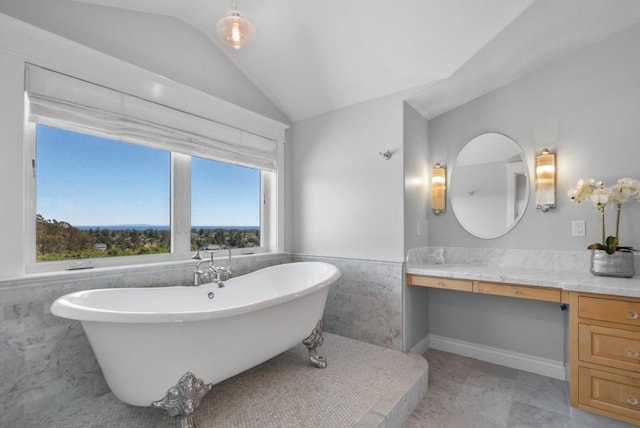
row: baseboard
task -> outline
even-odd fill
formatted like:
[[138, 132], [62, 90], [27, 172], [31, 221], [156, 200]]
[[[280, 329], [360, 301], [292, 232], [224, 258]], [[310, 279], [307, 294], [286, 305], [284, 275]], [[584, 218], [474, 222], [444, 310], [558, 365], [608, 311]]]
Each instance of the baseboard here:
[[491, 347], [436, 335], [430, 334], [427, 340], [428, 347], [439, 350], [465, 356], [492, 363], [541, 375], [562, 380], [568, 380], [563, 362], [529, 355], [498, 348]]
[[427, 335], [409, 350], [410, 353], [413, 353], [421, 355], [425, 353], [429, 348], [429, 335]]

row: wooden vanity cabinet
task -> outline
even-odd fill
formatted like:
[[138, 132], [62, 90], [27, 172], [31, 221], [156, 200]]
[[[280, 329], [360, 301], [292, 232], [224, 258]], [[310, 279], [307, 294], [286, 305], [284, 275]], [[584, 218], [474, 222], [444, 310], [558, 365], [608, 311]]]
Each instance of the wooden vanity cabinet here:
[[551, 302], [561, 302], [562, 294], [561, 290], [544, 287], [519, 285], [515, 284], [497, 283], [492, 282], [476, 281], [474, 289], [475, 293], [487, 294], [525, 299], [546, 301]]
[[481, 294], [486, 294], [516, 298], [554, 302], [560, 302], [567, 303], [563, 300], [564, 296], [562, 290], [553, 288], [504, 283], [457, 279], [413, 274], [407, 274], [407, 282], [409, 285], [469, 292]]
[[572, 406], [635, 424], [640, 424], [640, 299], [634, 298], [572, 292], [570, 298], [570, 398]]
[[518, 285], [514, 284], [407, 274], [407, 284], [414, 286], [436, 288], [562, 303], [569, 303], [570, 331], [569, 343], [570, 353], [570, 374], [569, 385], [571, 406], [635, 424], [640, 425], [640, 298], [563, 291], [558, 288]]

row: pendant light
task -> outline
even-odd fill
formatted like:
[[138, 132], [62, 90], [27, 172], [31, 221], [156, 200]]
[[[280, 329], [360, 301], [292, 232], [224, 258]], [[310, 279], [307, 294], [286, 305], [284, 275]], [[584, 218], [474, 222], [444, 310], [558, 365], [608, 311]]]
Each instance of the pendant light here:
[[238, 1], [234, 0], [233, 9], [226, 14], [223, 18], [218, 21], [216, 27], [218, 35], [222, 42], [236, 50], [241, 48], [252, 36], [254, 32], [254, 27], [246, 18], [241, 15], [238, 9]]

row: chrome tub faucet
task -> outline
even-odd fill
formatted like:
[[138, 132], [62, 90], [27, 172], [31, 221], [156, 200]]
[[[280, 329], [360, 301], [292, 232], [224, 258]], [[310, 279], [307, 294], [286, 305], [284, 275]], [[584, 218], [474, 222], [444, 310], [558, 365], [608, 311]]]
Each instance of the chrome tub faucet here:
[[[201, 261], [197, 264], [194, 270], [194, 276], [193, 285], [196, 286], [207, 283], [213, 282], [217, 283], [219, 289], [220, 288], [224, 287], [224, 281], [228, 280], [232, 275], [231, 262], [231, 248], [227, 246], [218, 245], [214, 247], [200, 248], [193, 257], [195, 259], [202, 260], [200, 253], [200, 251], [210, 254], [210, 259]], [[228, 253], [227, 265], [216, 265], [213, 255], [223, 249], [227, 249]]]

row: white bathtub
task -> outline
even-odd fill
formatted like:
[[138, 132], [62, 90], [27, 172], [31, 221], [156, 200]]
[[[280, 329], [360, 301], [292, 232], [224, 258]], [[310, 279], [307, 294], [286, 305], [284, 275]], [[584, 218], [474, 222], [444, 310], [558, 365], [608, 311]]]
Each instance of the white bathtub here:
[[[302, 262], [274, 266], [228, 280], [224, 289], [211, 284], [194, 287], [173, 287], [102, 289], [75, 292], [59, 298], [51, 305], [51, 312], [60, 317], [77, 320], [81, 322], [111, 391], [123, 402], [138, 406], [148, 406], [164, 397], [170, 387], [174, 386], [186, 372], [190, 372], [207, 383], [215, 384], [261, 363], [298, 344], [310, 334], [322, 316], [329, 288], [340, 276], [340, 271], [333, 265], [317, 262]], [[207, 295], [211, 292], [216, 293], [212, 301]]]

